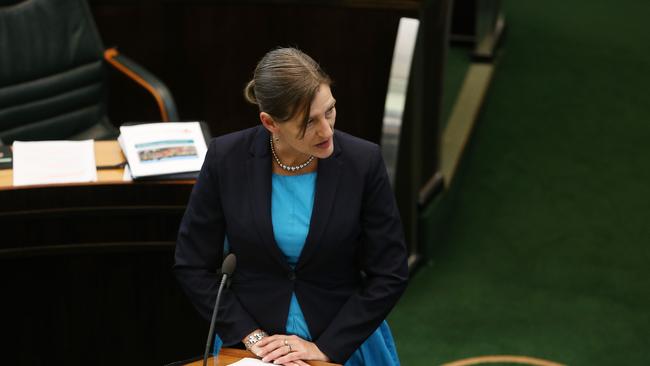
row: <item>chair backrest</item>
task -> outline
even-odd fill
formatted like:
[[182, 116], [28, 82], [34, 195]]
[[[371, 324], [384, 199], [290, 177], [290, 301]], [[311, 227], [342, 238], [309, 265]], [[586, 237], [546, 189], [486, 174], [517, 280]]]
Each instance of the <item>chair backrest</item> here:
[[0, 0], [0, 137], [6, 144], [17, 140], [35, 140], [89, 138], [101, 138], [112, 133], [107, 122], [105, 101], [106, 97], [106, 80], [103, 57], [103, 46], [87, 4], [82, 0]]

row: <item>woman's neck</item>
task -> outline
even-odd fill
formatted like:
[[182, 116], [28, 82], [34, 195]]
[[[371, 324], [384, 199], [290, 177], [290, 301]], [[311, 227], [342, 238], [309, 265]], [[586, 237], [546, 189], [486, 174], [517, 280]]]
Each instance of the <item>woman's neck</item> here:
[[290, 146], [279, 141], [272, 141], [272, 147], [281, 163], [291, 166], [296, 166], [304, 163], [310, 159], [311, 155], [300, 152], [296, 150]]
[[301, 169], [290, 171], [286, 170], [279, 166], [275, 159], [272, 159], [272, 173], [279, 175], [292, 176], [305, 174], [315, 172], [317, 171], [318, 163], [318, 159], [314, 158], [312, 162], [307, 166]]
[[276, 140], [271, 140], [270, 142], [273, 165], [273, 172], [277, 174], [286, 175], [296, 175], [303, 174], [315, 171], [318, 161], [318, 159], [310, 155], [299, 152], [288, 145], [280, 143]]

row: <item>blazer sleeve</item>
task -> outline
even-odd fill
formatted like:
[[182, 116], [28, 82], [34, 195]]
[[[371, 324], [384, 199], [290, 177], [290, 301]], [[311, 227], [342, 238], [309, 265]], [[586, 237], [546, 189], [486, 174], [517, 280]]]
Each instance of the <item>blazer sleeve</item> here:
[[[218, 162], [214, 139], [208, 151], [201, 171], [191, 194], [189, 202], [180, 225], [176, 246], [174, 270], [177, 279], [193, 304], [205, 319], [211, 319], [221, 278], [219, 269], [223, 259], [225, 221], [219, 193]], [[215, 330], [226, 346], [236, 345], [248, 334], [258, 328], [257, 324], [241, 305], [233, 293], [226, 288], [223, 292]]]
[[408, 280], [407, 253], [401, 221], [380, 151], [375, 144], [365, 185], [361, 216], [362, 236], [359, 257], [360, 267], [366, 276], [364, 284], [360, 290], [350, 297], [330, 324], [315, 342], [321, 351], [335, 362], [345, 362], [378, 327], [388, 314], [404, 291]]

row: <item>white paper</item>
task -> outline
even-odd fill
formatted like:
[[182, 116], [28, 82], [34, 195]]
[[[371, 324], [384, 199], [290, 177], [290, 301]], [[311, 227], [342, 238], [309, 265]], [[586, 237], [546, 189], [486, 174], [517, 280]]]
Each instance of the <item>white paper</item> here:
[[152, 123], [119, 127], [121, 134], [118, 140], [130, 166], [132, 178], [178, 173], [200, 171], [207, 149], [199, 122], [191, 122], [189, 123]]
[[16, 141], [13, 145], [13, 178], [15, 186], [58, 183], [97, 182], [97, 175], [93, 140], [85, 140], [83, 141], [48, 141], [26, 142]]
[[133, 180], [131, 174], [130, 169], [128, 164], [125, 164], [124, 169], [122, 180], [125, 181], [129, 182]]
[[273, 365], [275, 365], [271, 363], [267, 363], [260, 361], [262, 360], [251, 358], [244, 358], [234, 363], [228, 365], [239, 366], [256, 366]]

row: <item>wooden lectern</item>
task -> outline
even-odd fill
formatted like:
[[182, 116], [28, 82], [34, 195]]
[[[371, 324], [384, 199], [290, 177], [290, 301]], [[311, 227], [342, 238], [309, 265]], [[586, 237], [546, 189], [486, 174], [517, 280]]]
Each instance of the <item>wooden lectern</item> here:
[[[238, 349], [228, 348], [222, 348], [219, 353], [219, 357], [216, 363], [217, 366], [224, 366], [229, 365], [236, 362], [245, 357], [256, 358], [250, 351]], [[309, 364], [313, 366], [340, 366], [342, 365], [325, 362], [315, 361], [310, 361]], [[203, 359], [201, 359], [196, 361], [186, 364], [186, 366], [202, 366]], [[208, 365], [212, 366], [214, 365], [212, 357], [208, 361]]]

